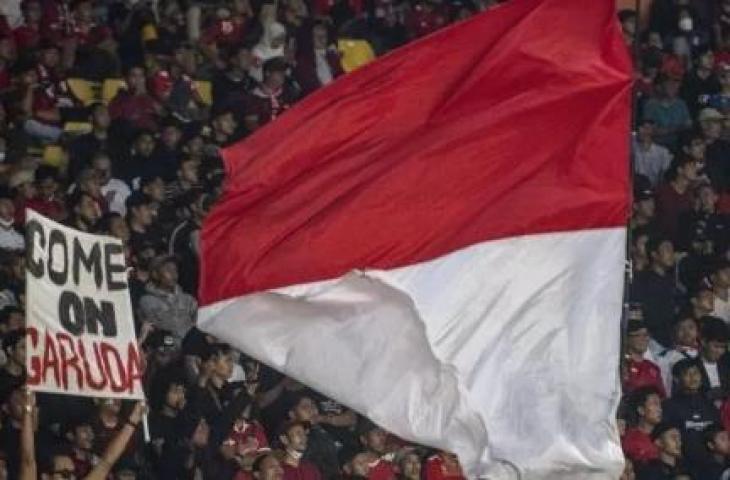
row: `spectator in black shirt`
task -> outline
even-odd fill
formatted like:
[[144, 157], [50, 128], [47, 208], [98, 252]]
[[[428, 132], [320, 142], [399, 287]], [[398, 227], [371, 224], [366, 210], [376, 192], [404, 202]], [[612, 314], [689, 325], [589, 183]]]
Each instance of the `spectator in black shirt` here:
[[92, 157], [99, 152], [111, 150], [110, 146], [109, 129], [111, 121], [107, 107], [100, 103], [90, 106], [90, 121], [92, 128], [91, 132], [76, 137], [70, 144], [70, 161], [67, 173], [70, 178], [76, 178], [80, 172], [91, 164]]
[[25, 367], [26, 343], [25, 330], [17, 330], [7, 333], [2, 340], [2, 347], [7, 361], [0, 371], [0, 401], [4, 401], [11, 392], [25, 383], [26, 373]]
[[675, 254], [673, 244], [669, 239], [659, 236], [648, 239], [646, 250], [651, 262], [649, 269], [637, 273], [634, 279], [630, 296], [632, 301], [640, 303], [643, 308], [645, 323], [653, 339], [665, 347], [671, 347], [671, 324], [676, 312], [676, 301], [677, 291], [674, 276]]

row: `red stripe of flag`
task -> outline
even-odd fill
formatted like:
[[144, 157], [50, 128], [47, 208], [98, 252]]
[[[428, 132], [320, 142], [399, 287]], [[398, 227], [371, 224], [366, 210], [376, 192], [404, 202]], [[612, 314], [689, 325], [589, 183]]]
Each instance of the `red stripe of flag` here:
[[257, 291], [337, 277], [353, 269], [388, 269], [428, 260], [480, 242], [520, 235], [619, 226], [625, 224], [628, 200], [628, 146], [630, 101], [629, 58], [616, 26], [612, 0], [516, 0], [402, 48], [313, 94], [283, 116], [240, 143], [223, 151], [229, 177], [223, 197], [204, 224], [200, 299], [203, 305]]

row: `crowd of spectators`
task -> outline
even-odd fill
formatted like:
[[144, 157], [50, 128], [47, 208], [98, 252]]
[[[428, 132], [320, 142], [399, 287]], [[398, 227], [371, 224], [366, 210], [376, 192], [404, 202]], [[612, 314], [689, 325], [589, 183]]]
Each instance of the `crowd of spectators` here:
[[[0, 479], [338, 479], [463, 479], [456, 455], [404, 442], [343, 406], [245, 356], [195, 328], [200, 225], [220, 192], [224, 172], [219, 151], [279, 116], [306, 95], [393, 48], [491, 7], [491, 0], [4, 0], [0, 4], [0, 423]], [[620, 369], [624, 394], [618, 414], [626, 465], [622, 480], [730, 479], [730, 196], [730, 0], [654, 0], [646, 16], [624, 9], [617, 14], [636, 70], [633, 143], [634, 199], [629, 231], [631, 263], [630, 305]], [[23, 227], [26, 207], [79, 230], [116, 236], [125, 244], [135, 322], [145, 361], [146, 403], [29, 393], [24, 387], [25, 366], [24, 299], [25, 266]], [[146, 443], [139, 426], [147, 411], [151, 440]]]
[[[0, 366], [0, 479], [65, 479], [264, 480], [281, 479], [463, 479], [456, 455], [404, 442], [336, 402], [260, 364], [195, 328], [200, 224], [219, 194], [224, 173], [219, 151], [275, 119], [303, 97], [385, 52], [491, 6], [487, 0], [0, 0]], [[144, 356], [146, 403], [33, 393], [25, 390], [24, 275], [24, 220], [26, 207], [81, 231], [111, 235], [122, 240], [130, 269], [129, 282], [138, 341]], [[141, 423], [147, 411], [150, 441], [145, 441]]]

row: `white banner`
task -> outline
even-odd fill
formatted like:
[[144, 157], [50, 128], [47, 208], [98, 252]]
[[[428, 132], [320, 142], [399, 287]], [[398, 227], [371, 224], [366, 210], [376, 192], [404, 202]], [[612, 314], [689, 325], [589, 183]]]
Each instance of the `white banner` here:
[[123, 246], [120, 240], [110, 237], [87, 234], [64, 226], [48, 219], [28, 209], [26, 224], [26, 282], [27, 325], [26, 360], [29, 387], [35, 391], [87, 396], [143, 399], [142, 364], [136, 340]]

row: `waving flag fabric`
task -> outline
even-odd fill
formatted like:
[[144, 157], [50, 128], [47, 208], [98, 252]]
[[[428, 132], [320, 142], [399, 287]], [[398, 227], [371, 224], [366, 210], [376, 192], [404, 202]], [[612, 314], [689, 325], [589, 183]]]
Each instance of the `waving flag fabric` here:
[[458, 453], [471, 477], [545, 479], [616, 479], [622, 464], [614, 418], [620, 391], [618, 375], [620, 320], [628, 192], [628, 151], [630, 96], [629, 59], [615, 20], [613, 0], [515, 0], [396, 51], [316, 92], [271, 124], [223, 152], [228, 174], [223, 196], [203, 227], [199, 327], [358, 411], [402, 437]]

